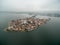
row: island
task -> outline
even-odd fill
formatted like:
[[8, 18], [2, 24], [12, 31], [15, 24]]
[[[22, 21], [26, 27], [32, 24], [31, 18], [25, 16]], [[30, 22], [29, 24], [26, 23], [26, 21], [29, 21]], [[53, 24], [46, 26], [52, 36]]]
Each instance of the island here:
[[44, 24], [46, 24], [46, 22], [50, 20], [50, 18], [46, 19], [41, 19], [33, 17], [29, 17], [29, 18], [20, 19], [12, 20], [9, 22], [8, 26], [5, 30], [5, 31], [9, 31], [22, 32], [28, 32], [36, 29], [40, 26]]

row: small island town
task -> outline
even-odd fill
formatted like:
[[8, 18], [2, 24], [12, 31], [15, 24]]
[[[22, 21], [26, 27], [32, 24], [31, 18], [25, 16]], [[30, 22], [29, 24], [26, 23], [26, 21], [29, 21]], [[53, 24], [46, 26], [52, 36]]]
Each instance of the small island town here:
[[19, 19], [10, 21], [8, 25], [8, 28], [5, 29], [5, 31], [11, 31], [22, 32], [26, 32], [31, 31], [36, 29], [41, 25], [46, 24], [46, 22], [50, 20], [50, 18], [48, 19], [42, 19], [36, 18], [33, 16], [28, 18], [23, 19]]

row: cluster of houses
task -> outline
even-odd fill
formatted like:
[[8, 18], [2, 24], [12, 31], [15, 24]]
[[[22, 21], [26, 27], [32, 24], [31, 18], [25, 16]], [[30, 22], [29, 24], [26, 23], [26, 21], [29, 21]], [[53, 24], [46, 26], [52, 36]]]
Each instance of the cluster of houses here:
[[7, 29], [5, 30], [10, 31], [22, 31], [20, 32], [31, 31], [37, 29], [40, 25], [44, 24], [49, 20], [47, 19], [42, 19], [31, 17], [30, 18], [22, 19], [12, 20], [9, 24]]

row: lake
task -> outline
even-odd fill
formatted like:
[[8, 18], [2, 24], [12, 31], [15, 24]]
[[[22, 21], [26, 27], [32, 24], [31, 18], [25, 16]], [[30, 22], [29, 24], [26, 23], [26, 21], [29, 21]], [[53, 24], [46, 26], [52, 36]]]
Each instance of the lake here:
[[[33, 31], [30, 32], [6, 32], [4, 31], [5, 28], [8, 27], [8, 22], [14, 19], [25, 18], [31, 16], [31, 15], [28, 15], [28, 14], [15, 14], [15, 13], [12, 13], [12, 14], [11, 13], [0, 13], [0, 45], [60, 45], [60, 17], [50, 17], [52, 19], [45, 24], [40, 26], [39, 28]], [[45, 17], [46, 17], [46, 16]], [[49, 17], [49, 16], [48, 17]]]

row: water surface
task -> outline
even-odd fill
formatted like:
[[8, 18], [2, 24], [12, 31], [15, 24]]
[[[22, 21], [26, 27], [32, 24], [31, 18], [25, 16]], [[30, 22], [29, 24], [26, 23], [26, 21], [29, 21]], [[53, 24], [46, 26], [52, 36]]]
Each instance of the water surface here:
[[5, 28], [8, 26], [8, 22], [12, 20], [12, 19], [16, 19], [19, 18], [17, 19], [22, 18], [28, 17], [31, 15], [25, 14], [14, 14], [4, 13], [0, 13], [0, 45], [59, 45], [60, 43], [60, 18], [58, 17], [49, 17], [52, 19], [50, 21], [43, 25], [42, 25], [37, 29], [33, 31], [29, 32], [5, 32], [4, 29]]

